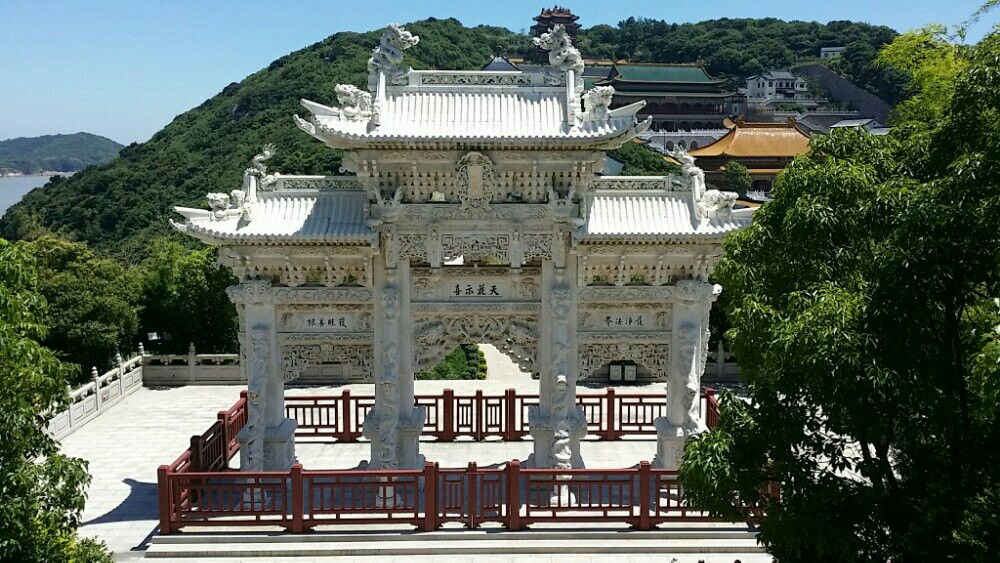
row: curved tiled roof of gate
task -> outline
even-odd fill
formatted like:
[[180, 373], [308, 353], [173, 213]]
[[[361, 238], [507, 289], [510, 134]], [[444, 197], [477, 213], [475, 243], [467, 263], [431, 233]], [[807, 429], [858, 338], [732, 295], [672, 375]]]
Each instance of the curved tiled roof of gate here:
[[174, 208], [186, 218], [185, 225], [176, 227], [206, 242], [227, 241], [249, 243], [272, 243], [281, 241], [311, 244], [319, 243], [370, 244], [374, 239], [374, 232], [365, 219], [369, 200], [363, 191], [332, 193], [268, 193], [252, 204], [251, 213], [253, 220], [246, 222], [236, 215], [215, 221], [209, 211], [185, 208]]
[[645, 102], [611, 110], [607, 119], [580, 119], [567, 113], [567, 87], [544, 85], [541, 73], [461, 71], [410, 71], [409, 85], [387, 87], [383, 99], [376, 100], [379, 110], [377, 119], [344, 119], [337, 109], [306, 100], [302, 104], [314, 115], [308, 120], [297, 118], [298, 126], [331, 146], [345, 148], [411, 143], [446, 144], [460, 142], [508, 143], [517, 144], [526, 142], [587, 147], [618, 145], [648, 128], [650, 121], [637, 122], [635, 115]]
[[606, 192], [598, 191], [593, 198], [587, 222], [581, 227], [576, 236], [577, 240], [615, 238], [624, 237], [637, 240], [648, 239], [687, 239], [696, 238], [719, 239], [727, 233], [746, 226], [747, 220], [740, 217], [699, 221], [692, 215], [691, 192]]

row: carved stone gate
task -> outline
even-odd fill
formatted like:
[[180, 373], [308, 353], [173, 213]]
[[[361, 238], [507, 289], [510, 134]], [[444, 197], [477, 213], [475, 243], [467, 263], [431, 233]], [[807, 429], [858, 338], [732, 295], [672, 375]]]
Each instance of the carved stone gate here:
[[413, 400], [413, 376], [464, 342], [491, 342], [539, 379], [540, 405], [530, 413], [534, 467], [581, 467], [580, 445], [586, 424], [576, 404], [576, 382], [587, 377], [612, 379], [623, 369], [637, 379], [668, 381], [669, 414], [659, 422], [658, 462], [676, 467], [684, 439], [704, 428], [697, 398], [706, 354], [709, 309], [721, 288], [707, 282], [725, 234], [744, 226], [750, 217], [732, 209], [735, 195], [708, 189], [692, 157], [678, 153], [684, 172], [678, 177], [601, 177], [605, 150], [617, 148], [650, 125], [634, 118], [642, 103], [610, 110], [611, 89], [582, 90], [582, 60], [559, 25], [539, 42], [553, 54], [544, 72], [415, 71], [398, 68], [402, 50], [417, 44], [419, 38], [391, 25], [369, 63], [371, 94], [346, 84], [335, 87], [339, 108], [303, 101], [312, 117], [294, 119], [302, 130], [333, 148], [343, 149], [344, 176], [287, 176], [266, 170], [272, 147], [255, 157], [240, 189], [208, 195], [211, 210], [176, 208], [186, 220], [175, 228], [220, 247], [220, 259], [241, 281], [230, 292], [241, 317], [241, 352], [249, 383], [248, 424], [240, 434], [243, 469], [288, 469], [294, 458], [294, 421], [283, 417], [284, 383], [315, 367], [334, 363], [374, 384], [376, 403], [364, 423], [364, 434], [373, 441], [369, 468], [422, 468], [418, 439], [426, 413]]

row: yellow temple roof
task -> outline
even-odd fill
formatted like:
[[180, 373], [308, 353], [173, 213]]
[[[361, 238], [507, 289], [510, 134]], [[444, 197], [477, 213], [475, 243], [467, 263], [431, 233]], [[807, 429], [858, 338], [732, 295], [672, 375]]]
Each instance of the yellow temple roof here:
[[786, 157], [791, 158], [808, 151], [809, 137], [800, 131], [792, 123], [737, 123], [727, 134], [712, 144], [689, 151], [692, 156], [701, 157], [727, 156], [732, 157]]

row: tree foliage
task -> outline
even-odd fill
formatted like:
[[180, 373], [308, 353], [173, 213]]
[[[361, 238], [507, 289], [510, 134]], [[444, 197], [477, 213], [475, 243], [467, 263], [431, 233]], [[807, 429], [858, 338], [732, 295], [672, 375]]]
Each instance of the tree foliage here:
[[639, 143], [625, 143], [621, 148], [609, 153], [624, 164], [621, 174], [628, 176], [648, 176], [665, 175], [679, 172], [679, 167], [666, 161], [661, 154]]
[[[933, 110], [912, 113], [886, 138], [848, 130], [813, 139], [810, 152], [796, 159], [777, 181], [773, 201], [760, 208], [751, 226], [726, 241], [726, 254], [715, 274], [729, 293], [727, 340], [739, 357], [748, 392], [748, 399], [724, 398], [722, 425], [687, 444], [681, 477], [691, 500], [735, 519], [734, 495], [764, 504], [767, 515], [761, 527], [761, 540], [782, 561], [991, 561], [1000, 547], [1000, 470], [1000, 256], [1000, 167], [1000, 139], [995, 126], [1000, 107], [1000, 33], [995, 32], [961, 56], [952, 93]], [[920, 73], [937, 74], [942, 61], [933, 56], [905, 70], [921, 84]], [[906, 36], [886, 52], [893, 61], [911, 45], [917, 58], [927, 45]], [[771, 481], [780, 486], [780, 502], [760, 492]], [[933, 49], [938, 55], [953, 56], [953, 49]]]
[[725, 169], [724, 174], [728, 191], [737, 192], [741, 197], [745, 197], [752, 185], [752, 178], [747, 168], [742, 164], [737, 161], [731, 161], [725, 165]]
[[137, 310], [141, 301], [140, 289], [132, 271], [116, 261], [96, 256], [85, 244], [72, 242], [47, 235], [31, 241], [17, 243], [35, 258], [39, 275], [38, 290], [48, 303], [48, 314], [46, 321], [50, 327], [43, 341], [46, 346], [59, 352], [63, 359], [78, 366], [72, 381], [77, 384], [89, 377], [91, 368], [96, 367], [101, 371], [108, 370], [118, 352], [126, 356], [135, 348], [138, 325]]
[[44, 431], [51, 414], [68, 403], [65, 381], [69, 368], [40, 343], [46, 336], [46, 303], [38, 289], [38, 275], [31, 257], [22, 247], [0, 240], [0, 384], [4, 391], [0, 396], [0, 542], [0, 561], [110, 561], [103, 548], [91, 540], [76, 538], [75, 533], [85, 501], [85, 489], [89, 482], [85, 461], [60, 455], [57, 443]]
[[178, 353], [187, 351], [189, 344], [194, 343], [197, 351], [205, 353], [228, 353], [237, 349], [236, 336], [238, 325], [235, 308], [227, 296], [225, 288], [238, 282], [227, 268], [220, 267], [217, 263], [218, 252], [215, 248], [190, 251], [177, 242], [167, 238], [153, 240], [148, 257], [138, 268], [140, 272], [144, 307], [141, 312], [141, 323], [144, 333], [158, 333], [161, 337], [169, 335], [170, 339], [157, 341], [153, 351], [165, 353]]

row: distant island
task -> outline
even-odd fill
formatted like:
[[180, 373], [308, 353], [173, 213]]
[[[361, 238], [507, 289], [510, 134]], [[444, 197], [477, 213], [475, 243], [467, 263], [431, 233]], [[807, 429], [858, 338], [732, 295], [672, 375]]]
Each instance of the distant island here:
[[81, 170], [91, 165], [107, 163], [117, 156], [123, 145], [104, 137], [88, 133], [81, 132], [72, 134], [62, 134], [25, 138], [17, 138], [0, 141], [0, 176], [35, 175], [49, 175], [71, 173]]

